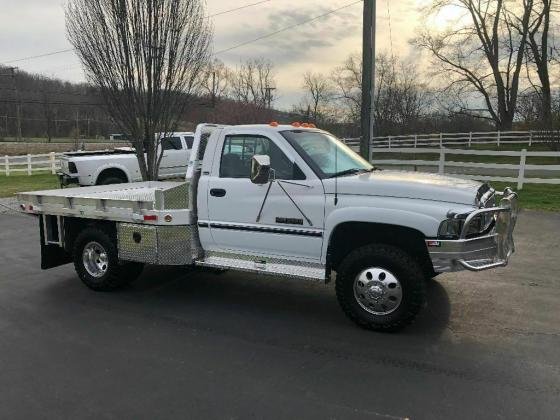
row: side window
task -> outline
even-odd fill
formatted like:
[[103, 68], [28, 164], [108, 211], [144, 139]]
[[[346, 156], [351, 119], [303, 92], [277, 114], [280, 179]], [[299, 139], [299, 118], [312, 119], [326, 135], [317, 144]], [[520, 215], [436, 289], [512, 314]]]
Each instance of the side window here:
[[194, 139], [194, 137], [192, 136], [186, 136], [185, 139], [187, 146], [188, 149], [191, 150], [193, 145]]
[[249, 178], [251, 165], [251, 160], [254, 155], [269, 155], [271, 160], [271, 166], [275, 171], [276, 179], [294, 179], [294, 165], [277, 146], [276, 144], [266, 137], [256, 136], [233, 135], [226, 137], [222, 152], [220, 168], [220, 177], [225, 178]]
[[177, 137], [169, 137], [167, 138], [163, 138], [161, 141], [162, 149], [165, 150], [182, 150], [181, 138]]

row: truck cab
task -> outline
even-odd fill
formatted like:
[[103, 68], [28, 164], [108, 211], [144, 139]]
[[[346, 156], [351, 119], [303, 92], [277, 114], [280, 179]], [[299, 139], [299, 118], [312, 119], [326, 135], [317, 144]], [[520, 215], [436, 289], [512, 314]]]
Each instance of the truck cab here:
[[143, 183], [18, 194], [24, 211], [41, 215], [42, 266], [48, 268], [73, 260], [81, 280], [94, 290], [112, 290], [126, 284], [139, 274], [141, 264], [185, 265], [234, 270], [327, 282], [336, 275], [336, 294], [342, 309], [358, 325], [378, 331], [396, 330], [410, 324], [424, 304], [425, 280], [444, 272], [464, 270], [481, 271], [505, 266], [514, 251], [513, 233], [517, 216], [517, 196], [510, 188], [498, 193], [487, 184], [439, 175], [380, 170], [359, 156], [334, 136], [309, 124], [224, 126], [203, 124], [197, 128], [184, 183]]

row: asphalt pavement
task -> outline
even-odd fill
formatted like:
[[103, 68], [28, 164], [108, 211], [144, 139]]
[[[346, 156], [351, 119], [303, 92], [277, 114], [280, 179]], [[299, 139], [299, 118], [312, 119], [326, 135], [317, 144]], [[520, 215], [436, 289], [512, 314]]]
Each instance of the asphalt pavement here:
[[428, 305], [415, 324], [398, 334], [382, 334], [362, 330], [345, 318], [336, 301], [333, 286], [229, 272], [221, 274], [193, 270], [149, 267], [134, 285], [122, 291], [106, 294], [89, 291], [77, 278], [71, 265], [40, 271], [37, 219], [5, 211], [0, 217], [0, 418], [18, 419], [53, 418], [209, 419], [252, 418], [328, 419], [559, 418], [560, 405], [560, 214], [525, 211], [520, 215], [516, 235], [517, 251], [509, 267], [482, 273], [445, 274], [428, 284]]

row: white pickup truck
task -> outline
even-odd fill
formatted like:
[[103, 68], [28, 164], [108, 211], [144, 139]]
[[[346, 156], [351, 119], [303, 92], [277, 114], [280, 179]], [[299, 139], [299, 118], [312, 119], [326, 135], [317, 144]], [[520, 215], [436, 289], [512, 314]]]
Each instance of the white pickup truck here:
[[[81, 186], [104, 185], [123, 183], [136, 182], [142, 179], [137, 158], [133, 149], [129, 148], [118, 148], [112, 151], [70, 152], [64, 154], [61, 159], [61, 170], [58, 174], [61, 185], [65, 186], [76, 184]], [[195, 134], [191, 132], [177, 132], [164, 137], [160, 137], [159, 147], [163, 149], [163, 154], [160, 167], [159, 178], [164, 179], [184, 177]]]
[[480, 271], [506, 265], [514, 249], [513, 232], [517, 215], [517, 195], [509, 189], [499, 194], [486, 184], [438, 175], [378, 170], [329, 133], [306, 125], [272, 125], [237, 126], [200, 125], [196, 132], [185, 183], [165, 182], [138, 183], [22, 193], [17, 194], [24, 212], [40, 215], [41, 261], [43, 270], [73, 261], [80, 279], [93, 290], [106, 291], [121, 287], [138, 277], [144, 264], [187, 265], [236, 270], [329, 282], [336, 272], [336, 294], [344, 312], [360, 326], [381, 331], [396, 330], [411, 322], [424, 304], [425, 281], [439, 273], [461, 270]]

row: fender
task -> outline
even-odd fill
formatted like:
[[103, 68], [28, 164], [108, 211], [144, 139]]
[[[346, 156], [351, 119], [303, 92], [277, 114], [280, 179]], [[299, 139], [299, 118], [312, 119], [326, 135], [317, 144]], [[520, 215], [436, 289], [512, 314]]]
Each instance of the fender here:
[[124, 172], [127, 177], [129, 183], [134, 181], [134, 177], [131, 175], [129, 170], [125, 165], [118, 163], [110, 162], [112, 163], [106, 163], [97, 168], [97, 170], [93, 173], [92, 177], [93, 183], [92, 185], [96, 185], [98, 179], [100, 174], [105, 170], [110, 169], [118, 169]]
[[327, 217], [325, 223], [325, 238], [322, 249], [322, 262], [326, 264], [327, 252], [331, 237], [337, 226], [343, 223], [348, 222], [378, 223], [406, 227], [419, 231], [427, 237], [432, 237], [437, 234], [438, 229], [442, 219], [415, 212], [390, 208], [366, 207], [347, 207], [334, 210]]

